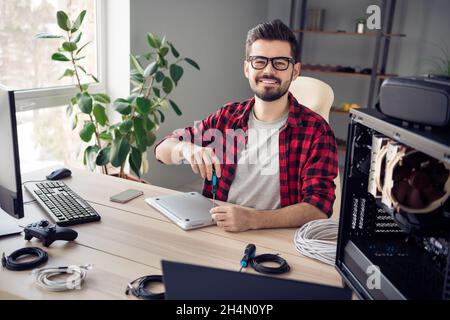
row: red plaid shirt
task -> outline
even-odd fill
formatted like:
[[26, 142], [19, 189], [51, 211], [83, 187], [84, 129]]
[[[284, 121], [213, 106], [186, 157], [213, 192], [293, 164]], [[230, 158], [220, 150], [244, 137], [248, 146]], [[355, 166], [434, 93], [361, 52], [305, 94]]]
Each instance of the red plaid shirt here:
[[[290, 92], [289, 99], [290, 108], [287, 123], [280, 129], [279, 138], [279, 161], [280, 197], [281, 207], [306, 202], [318, 208], [330, 217], [332, 213], [335, 196], [335, 187], [334, 180], [338, 172], [338, 160], [336, 143], [333, 131], [323, 118], [306, 107], [298, 103]], [[215, 113], [191, 127], [175, 131], [157, 143], [155, 149], [164, 139], [172, 137], [206, 147], [212, 142], [211, 133], [207, 129], [217, 129], [222, 132], [224, 137], [220, 143], [223, 147], [223, 164], [221, 164], [221, 177], [218, 181], [216, 197], [218, 200], [227, 201], [229, 189], [234, 180], [239, 153], [247, 142], [248, 117], [256, 99], [254, 98], [238, 103], [231, 103], [227, 104]], [[203, 194], [208, 197], [212, 198], [212, 188], [211, 181], [204, 179]], [[239, 133], [232, 139], [226, 138], [226, 132], [231, 129]]]

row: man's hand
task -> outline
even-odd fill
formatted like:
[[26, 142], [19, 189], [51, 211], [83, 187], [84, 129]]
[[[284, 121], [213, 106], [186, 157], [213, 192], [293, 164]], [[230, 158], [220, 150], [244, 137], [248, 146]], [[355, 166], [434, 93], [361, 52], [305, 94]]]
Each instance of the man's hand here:
[[201, 175], [204, 180], [205, 176], [210, 182], [212, 179], [213, 165], [216, 172], [217, 177], [221, 178], [221, 173], [220, 162], [218, 158], [214, 153], [212, 148], [198, 146], [191, 143], [185, 142], [181, 142], [179, 148], [183, 158], [189, 162], [194, 173]]
[[226, 231], [237, 232], [249, 230], [254, 228], [252, 223], [254, 216], [255, 209], [241, 206], [237, 205], [226, 205], [224, 206], [218, 206], [211, 209], [209, 213], [212, 213], [212, 218], [217, 221], [217, 225]]

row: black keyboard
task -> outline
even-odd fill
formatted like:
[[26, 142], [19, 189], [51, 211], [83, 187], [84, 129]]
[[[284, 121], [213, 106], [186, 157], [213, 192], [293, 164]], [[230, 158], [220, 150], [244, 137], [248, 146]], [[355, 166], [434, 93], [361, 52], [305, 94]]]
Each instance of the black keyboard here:
[[40, 204], [53, 219], [55, 223], [61, 226], [67, 226], [96, 221], [100, 221], [100, 215], [83, 199], [74, 192], [64, 183], [60, 181], [47, 181], [49, 182], [31, 183], [26, 183], [25, 186]]

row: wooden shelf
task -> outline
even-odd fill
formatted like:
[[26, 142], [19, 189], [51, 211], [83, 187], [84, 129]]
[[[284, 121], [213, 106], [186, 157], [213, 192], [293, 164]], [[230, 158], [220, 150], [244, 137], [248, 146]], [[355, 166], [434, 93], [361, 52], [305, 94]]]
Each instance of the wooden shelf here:
[[[354, 73], [348, 72], [327, 71], [316, 70], [312, 70], [308, 68], [302, 68], [302, 71], [317, 73], [331, 74], [341, 76], [361, 77], [371, 78], [370, 77], [372, 76], [369, 74], [363, 74], [355, 72]], [[393, 77], [394, 77], [398, 76], [395, 74], [379, 74], [375, 77], [382, 79]]]
[[[310, 30], [306, 30], [299, 29], [295, 30], [291, 30], [295, 33], [313, 33], [317, 34], [336, 35], [356, 36], [369, 37], [376, 36], [378, 32], [366, 32], [361, 34], [359, 33], [354, 32], [334, 31], [326, 31]], [[383, 33], [382, 36], [385, 37], [406, 37], [406, 35], [405, 34], [397, 33]]]

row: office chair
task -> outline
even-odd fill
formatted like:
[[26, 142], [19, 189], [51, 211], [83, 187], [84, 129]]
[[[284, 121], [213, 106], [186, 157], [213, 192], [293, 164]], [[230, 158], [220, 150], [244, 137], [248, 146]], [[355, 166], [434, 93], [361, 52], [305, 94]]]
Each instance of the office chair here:
[[[329, 123], [329, 113], [334, 100], [334, 94], [331, 87], [323, 81], [309, 77], [300, 76], [291, 83], [289, 90], [300, 103], [323, 117]], [[338, 175], [335, 179], [336, 190], [335, 191], [336, 198], [333, 207], [332, 219], [338, 219], [341, 205], [341, 186], [339, 172]]]

